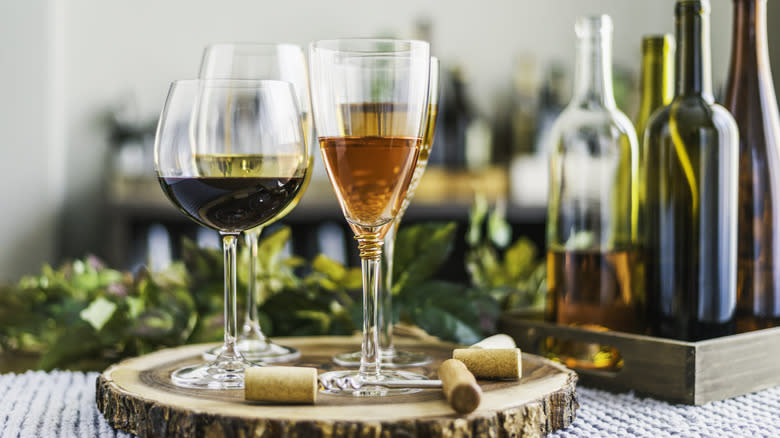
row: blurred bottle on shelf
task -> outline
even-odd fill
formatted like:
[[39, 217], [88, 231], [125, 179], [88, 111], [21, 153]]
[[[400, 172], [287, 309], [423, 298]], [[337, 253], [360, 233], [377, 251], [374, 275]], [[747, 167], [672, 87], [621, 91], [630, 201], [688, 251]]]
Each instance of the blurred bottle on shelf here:
[[466, 93], [466, 85], [461, 67], [456, 66], [442, 68], [441, 89], [437, 127], [434, 142], [435, 146], [431, 153], [429, 164], [437, 164], [451, 170], [458, 170], [466, 168], [466, 135], [467, 129], [474, 117], [473, 106]]
[[538, 97], [538, 79], [536, 58], [531, 54], [523, 54], [515, 59], [510, 90], [498, 104], [495, 121], [496, 125], [494, 138], [493, 159], [497, 165], [508, 166], [515, 157], [531, 155], [534, 151], [534, 138]]
[[539, 95], [535, 129], [534, 150], [537, 154], [544, 156], [545, 158], [549, 156], [550, 137], [553, 125], [560, 115], [564, 108], [567, 76], [565, 67], [557, 62], [553, 62], [549, 67]]
[[766, 12], [767, 0], [733, 0], [733, 27], [731, 59], [724, 103], [736, 119], [739, 131], [739, 161], [737, 271], [737, 331], [743, 332], [780, 325], [780, 229], [776, 226], [780, 213], [780, 120], [768, 53]]
[[[579, 326], [596, 330], [643, 332], [643, 285], [641, 246], [636, 227], [639, 214], [636, 190], [638, 144], [633, 124], [616, 106], [613, 90], [611, 57], [612, 37], [612, 21], [608, 15], [581, 18], [576, 21], [577, 47], [575, 85], [572, 99], [554, 123], [549, 135], [549, 155], [550, 183], [547, 226], [547, 319], [558, 324]], [[618, 352], [610, 347], [596, 344], [573, 344], [550, 340], [547, 346], [549, 352], [569, 366], [582, 368], [619, 369], [621, 360]]]
[[547, 144], [552, 126], [564, 107], [563, 95], [567, 94], [565, 83], [566, 76], [564, 67], [556, 62], [547, 68], [540, 88], [539, 66], [534, 58], [526, 57], [520, 59], [516, 66], [513, 77], [515, 100], [512, 109], [512, 156], [509, 170], [510, 178], [510, 194], [513, 203], [526, 207], [545, 207], [548, 199], [549, 173]]
[[737, 175], [739, 139], [735, 121], [726, 109], [715, 103], [712, 90], [710, 55], [710, 5], [708, 0], [678, 0], [675, 7], [677, 48], [675, 66], [675, 95], [670, 104], [655, 112], [647, 123], [644, 134], [646, 225], [646, 267], [648, 316], [654, 335], [688, 341], [696, 341], [734, 333], [737, 274]]

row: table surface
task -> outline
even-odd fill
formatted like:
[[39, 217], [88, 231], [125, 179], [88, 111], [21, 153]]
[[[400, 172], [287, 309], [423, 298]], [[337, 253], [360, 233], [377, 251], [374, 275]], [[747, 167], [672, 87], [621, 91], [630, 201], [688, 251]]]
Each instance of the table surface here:
[[[780, 437], [780, 386], [729, 400], [710, 403], [699, 407], [677, 405], [627, 394], [614, 394], [594, 389], [578, 387], [580, 408], [577, 412], [577, 419], [569, 428], [552, 433], [551, 437], [721, 437]], [[28, 371], [22, 374], [0, 374], [0, 438], [29, 437], [132, 437], [112, 429], [98, 411], [95, 402], [95, 383], [98, 373]]]

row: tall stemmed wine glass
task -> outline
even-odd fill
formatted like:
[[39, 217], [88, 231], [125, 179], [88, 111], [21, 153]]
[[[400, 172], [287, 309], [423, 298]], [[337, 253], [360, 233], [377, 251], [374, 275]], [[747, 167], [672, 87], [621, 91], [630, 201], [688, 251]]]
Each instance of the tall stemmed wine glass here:
[[[309, 152], [314, 138], [308, 80], [308, 73], [304, 53], [301, 47], [291, 44], [255, 43], [222, 43], [209, 45], [205, 48], [201, 62], [199, 75], [201, 79], [239, 79], [258, 80], [269, 79], [290, 82], [295, 90], [304, 130], [304, 136]], [[298, 194], [282, 212], [262, 225], [244, 232], [244, 238], [249, 250], [249, 270], [246, 305], [243, 326], [236, 343], [236, 347], [246, 359], [252, 361], [273, 362], [290, 361], [300, 357], [300, 352], [295, 348], [274, 343], [263, 333], [258, 319], [257, 304], [262, 285], [258, 280], [258, 240], [264, 228], [281, 219], [296, 207], [307, 187], [313, 172], [308, 171]], [[219, 354], [220, 346], [206, 351], [203, 356], [209, 361]], [[309, 153], [309, 167], [313, 166], [313, 155]]]
[[[383, 367], [407, 367], [422, 366], [429, 363], [434, 359], [428, 354], [396, 349], [393, 342], [392, 295], [393, 279], [393, 262], [395, 237], [402, 218], [412, 199], [426, 167], [433, 142], [438, 109], [439, 86], [439, 60], [435, 57], [431, 57], [430, 64], [429, 95], [429, 102], [426, 125], [413, 176], [400, 209], [385, 236], [380, 278], [381, 286], [377, 303], [379, 322], [379, 333], [378, 338], [380, 355]], [[361, 351], [338, 354], [334, 356], [334, 362], [343, 366], [355, 366], [360, 365]]]
[[237, 323], [236, 318], [236, 244], [239, 233], [263, 224], [277, 216], [299, 193], [308, 169], [308, 157], [302, 131], [300, 114], [292, 86], [288, 82], [276, 81], [217, 80], [183, 80], [172, 83], [159, 121], [155, 143], [155, 164], [159, 182], [170, 201], [198, 224], [218, 231], [223, 238], [225, 277], [225, 327], [224, 344], [218, 356], [208, 363], [185, 367], [173, 372], [171, 378], [175, 385], [195, 388], [226, 389], [243, 387], [244, 369], [252, 365], [236, 350]]
[[378, 344], [378, 319], [377, 306], [383, 239], [400, 209], [412, 178], [422, 140], [428, 106], [429, 44], [421, 41], [363, 39], [321, 40], [311, 44], [310, 54], [313, 108], [321, 150], [327, 172], [342, 210], [357, 239], [363, 274], [363, 338], [359, 370], [327, 372], [321, 377], [330, 380], [345, 379], [361, 384], [360, 389], [334, 389], [326, 392], [362, 396], [377, 396], [411, 391], [397, 388], [391, 389], [372, 384], [388, 379], [422, 379], [421, 375], [400, 371], [382, 370]]

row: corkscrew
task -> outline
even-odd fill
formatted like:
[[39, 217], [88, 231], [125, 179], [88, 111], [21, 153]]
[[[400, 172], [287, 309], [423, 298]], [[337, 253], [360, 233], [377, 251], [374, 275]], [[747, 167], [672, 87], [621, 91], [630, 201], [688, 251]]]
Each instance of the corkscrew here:
[[365, 386], [378, 386], [390, 388], [442, 388], [442, 380], [393, 380], [389, 379], [380, 381], [366, 381], [353, 377], [339, 377], [329, 378], [319, 377], [318, 381], [321, 389], [328, 390], [334, 390], [339, 389], [343, 390], [352, 389], [357, 390]]

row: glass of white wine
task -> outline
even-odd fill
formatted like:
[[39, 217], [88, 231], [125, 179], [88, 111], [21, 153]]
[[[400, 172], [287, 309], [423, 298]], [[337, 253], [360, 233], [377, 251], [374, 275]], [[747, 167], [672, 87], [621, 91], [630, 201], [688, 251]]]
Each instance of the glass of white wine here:
[[[301, 47], [291, 44], [257, 43], [220, 43], [210, 45], [205, 48], [201, 62], [199, 76], [203, 79], [213, 79], [280, 80], [289, 82], [293, 85], [301, 115], [307, 147], [310, 149], [315, 134], [310, 118], [311, 109], [307, 67], [304, 53]], [[300, 357], [300, 352], [295, 348], [274, 343], [263, 332], [259, 322], [257, 305], [259, 297], [263, 295], [262, 282], [258, 280], [258, 241], [263, 229], [284, 217], [296, 207], [308, 186], [313, 172], [308, 171], [298, 194], [282, 212], [264, 224], [243, 233], [249, 252], [249, 267], [246, 304], [243, 326], [235, 345], [245, 358], [251, 361], [274, 362], [292, 361]], [[204, 352], [204, 358], [211, 360], [219, 354], [220, 346]], [[313, 155], [309, 153], [309, 168], [313, 166]]]

